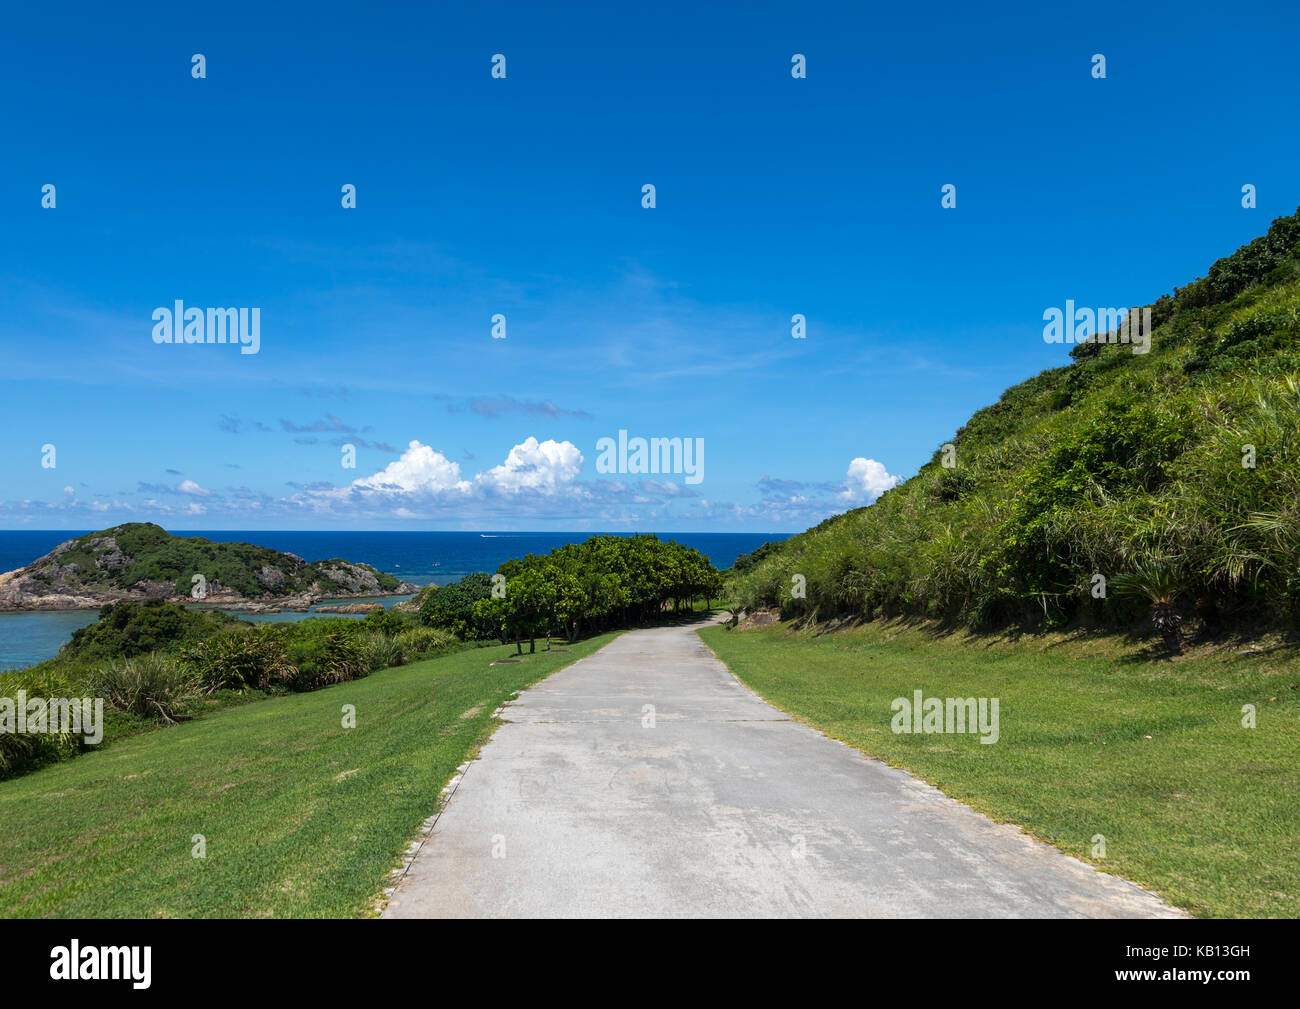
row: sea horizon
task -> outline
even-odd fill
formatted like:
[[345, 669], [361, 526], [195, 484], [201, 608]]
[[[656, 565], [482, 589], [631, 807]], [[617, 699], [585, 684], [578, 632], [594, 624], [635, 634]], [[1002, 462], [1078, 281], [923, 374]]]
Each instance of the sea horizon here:
[[[172, 535], [208, 539], [215, 542], [245, 542], [297, 555], [309, 562], [337, 557], [371, 566], [416, 584], [444, 584], [475, 571], [494, 570], [503, 561], [529, 553], [546, 553], [567, 543], [578, 543], [597, 535], [653, 535], [699, 549], [718, 569], [730, 567], [737, 557], [767, 542], [788, 539], [794, 532], [742, 532], [623, 530], [429, 530], [167, 529]], [[22, 568], [64, 542], [101, 530], [63, 530], [0, 529], [0, 573]], [[417, 548], [423, 552], [414, 557], [400, 558], [394, 544], [401, 539], [407, 551]], [[506, 540], [496, 549], [478, 540]], [[360, 552], [357, 557], [336, 548], [341, 545]], [[447, 556], [427, 557], [431, 548]]]

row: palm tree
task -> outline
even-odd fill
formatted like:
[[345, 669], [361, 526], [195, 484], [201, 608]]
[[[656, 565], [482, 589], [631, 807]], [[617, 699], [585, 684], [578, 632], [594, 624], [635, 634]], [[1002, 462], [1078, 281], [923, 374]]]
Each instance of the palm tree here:
[[1138, 564], [1136, 572], [1117, 576], [1111, 582], [1111, 589], [1119, 596], [1143, 596], [1150, 601], [1152, 608], [1152, 624], [1173, 654], [1180, 655], [1185, 651], [1181, 628], [1182, 618], [1177, 609], [1176, 600], [1185, 587], [1184, 579], [1171, 567], [1165, 564], [1154, 563], [1148, 565]]

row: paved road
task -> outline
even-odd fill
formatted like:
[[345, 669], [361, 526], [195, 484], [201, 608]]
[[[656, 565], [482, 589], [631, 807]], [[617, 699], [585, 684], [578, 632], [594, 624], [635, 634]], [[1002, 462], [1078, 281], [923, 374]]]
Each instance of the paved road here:
[[[389, 902], [385, 917], [761, 916], [988, 917], [1172, 917], [1180, 913], [1131, 883], [1096, 871], [1007, 825], [998, 825], [922, 782], [791, 720], [741, 685], [688, 627], [633, 631], [528, 690], [503, 711], [503, 724], [464, 774]], [[643, 726], [645, 704], [654, 706], [654, 727]]]

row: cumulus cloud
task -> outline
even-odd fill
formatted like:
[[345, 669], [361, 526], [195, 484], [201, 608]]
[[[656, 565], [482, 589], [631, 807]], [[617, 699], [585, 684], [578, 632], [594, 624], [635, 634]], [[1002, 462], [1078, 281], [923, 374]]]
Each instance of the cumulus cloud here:
[[205, 489], [191, 479], [184, 479], [175, 488], [179, 493], [191, 496], [209, 496], [211, 492]]
[[531, 436], [512, 448], [504, 463], [478, 474], [475, 480], [475, 487], [490, 493], [510, 495], [529, 492], [552, 495], [571, 485], [581, 471], [584, 457], [574, 444], [568, 441], [558, 442], [551, 440], [540, 442]]
[[584, 458], [573, 442], [549, 440], [540, 442], [531, 436], [511, 449], [502, 463], [467, 479], [462, 476], [460, 465], [433, 447], [412, 439], [399, 458], [372, 475], [360, 478], [343, 487], [291, 484], [298, 492], [283, 502], [289, 507], [307, 508], [320, 513], [385, 515], [398, 518], [429, 518], [450, 515], [462, 518], [480, 508], [484, 516], [506, 506], [512, 514], [547, 514], [556, 507], [567, 509], [586, 499], [590, 493], [578, 480]]
[[882, 494], [898, 484], [899, 477], [888, 473], [884, 465], [873, 459], [858, 457], [850, 461], [843, 488], [839, 495], [842, 500], [873, 502]]
[[413, 439], [399, 458], [374, 475], [353, 481], [352, 488], [361, 491], [377, 491], [406, 495], [440, 495], [448, 493], [467, 493], [471, 487], [470, 483], [461, 479], [459, 464], [447, 459], [443, 453]]

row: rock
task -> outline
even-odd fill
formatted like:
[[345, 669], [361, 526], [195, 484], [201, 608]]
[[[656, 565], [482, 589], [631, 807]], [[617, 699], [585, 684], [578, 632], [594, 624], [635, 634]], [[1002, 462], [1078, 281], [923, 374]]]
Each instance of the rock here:
[[282, 584], [285, 580], [285, 575], [280, 569], [267, 565], [263, 565], [258, 572], [256, 576], [259, 583], [268, 588], [274, 588]]
[[316, 608], [316, 613], [345, 614], [366, 614], [385, 610], [382, 603], [355, 603], [344, 605], [321, 605]]

